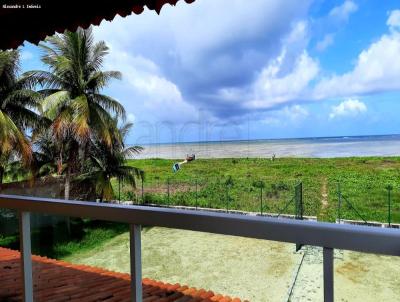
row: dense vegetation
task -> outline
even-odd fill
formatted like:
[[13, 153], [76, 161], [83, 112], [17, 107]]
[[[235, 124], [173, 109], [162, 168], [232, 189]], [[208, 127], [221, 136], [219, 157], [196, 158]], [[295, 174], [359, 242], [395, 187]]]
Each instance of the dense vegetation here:
[[[52, 216], [33, 214], [31, 218], [33, 226], [31, 234], [32, 252], [37, 255], [45, 256], [56, 259], [61, 259], [70, 256], [77, 252], [88, 251], [113, 238], [118, 235], [128, 231], [128, 225], [124, 224], [109, 222], [75, 218], [70, 221], [70, 225], [67, 224], [65, 218]], [[0, 220], [0, 228], [2, 231], [0, 234], [0, 246], [18, 250], [19, 248], [19, 237], [17, 233], [13, 233], [18, 229], [18, 223], [13, 215], [9, 215], [9, 219], [3, 217]], [[40, 221], [41, 226], [35, 226], [36, 221]], [[9, 230], [9, 233], [5, 233], [4, 230]], [[9, 225], [4, 226], [5, 222]], [[7, 214], [13, 214], [11, 211]]]
[[18, 78], [19, 64], [19, 57], [18, 52], [0, 52], [0, 188], [6, 174], [14, 174], [13, 170], [17, 168], [13, 161], [16, 157], [20, 163], [28, 167], [32, 160], [32, 151], [31, 144], [24, 131], [30, 128], [40, 128], [42, 119], [35, 111], [40, 107], [40, 95], [36, 92], [30, 89], [30, 85], [26, 78]]
[[[110, 181], [115, 178], [126, 186], [135, 187], [136, 181], [143, 177], [143, 172], [135, 167], [126, 165], [126, 157], [140, 151], [140, 147], [125, 147], [124, 140], [133, 124], [125, 123], [125, 109], [118, 101], [107, 95], [103, 94], [103, 90], [112, 79], [121, 79], [121, 74], [117, 71], [103, 71], [102, 66], [109, 49], [103, 41], [95, 42], [90, 28], [54, 35], [39, 45], [43, 52], [42, 61], [46, 70], [34, 70], [20, 74], [19, 51], [0, 51], [0, 192], [2, 183], [20, 180], [32, 180], [44, 176], [62, 176], [64, 180], [64, 199], [70, 199], [71, 184], [79, 185], [84, 182], [86, 195], [101, 201], [114, 199], [114, 191]], [[124, 225], [69, 218], [61, 220], [34, 215], [33, 219], [40, 221], [32, 230], [33, 252], [57, 258], [67, 256], [74, 251], [92, 247], [128, 229]], [[11, 211], [0, 209], [0, 245], [18, 249], [17, 222], [16, 215]]]
[[45, 42], [39, 45], [43, 52], [42, 61], [47, 70], [32, 70], [19, 75], [19, 51], [0, 51], [0, 186], [4, 179], [20, 179], [20, 175], [32, 179], [47, 175], [63, 175], [65, 180], [64, 199], [70, 199], [71, 181], [84, 181], [92, 198], [111, 200], [114, 194], [110, 179], [116, 177], [121, 182], [134, 186], [137, 178], [143, 175], [139, 169], [125, 165], [125, 156], [140, 151], [140, 147], [125, 148], [124, 139], [132, 124], [122, 124], [125, 119], [125, 109], [118, 101], [101, 92], [112, 79], [121, 79], [121, 74], [117, 71], [102, 71], [102, 65], [105, 57], [108, 53], [108, 48], [104, 42], [95, 42], [90, 28], [86, 30], [79, 29], [75, 32], [67, 31], [63, 34], [48, 37]]
[[[304, 215], [317, 216], [319, 220], [328, 221], [334, 221], [338, 214], [338, 184], [342, 195], [341, 218], [361, 220], [361, 218], [344, 199], [347, 199], [366, 220], [386, 222], [388, 218], [388, 194], [387, 187], [391, 185], [392, 221], [400, 222], [400, 158], [371, 157], [355, 158], [318, 159], [282, 158], [272, 161], [268, 159], [203, 159], [197, 160], [187, 165], [177, 173], [172, 173], [171, 168], [173, 160], [151, 159], [128, 161], [146, 172], [143, 191], [144, 202], [151, 203], [189, 205], [195, 206], [197, 197], [197, 205], [205, 207], [225, 208], [260, 212], [260, 184], [263, 184], [263, 212], [279, 213], [294, 194], [294, 187], [298, 182], [303, 182], [304, 206]], [[142, 202], [141, 189], [139, 185], [134, 195], [130, 189], [122, 187], [121, 192], [121, 199]], [[286, 209], [285, 213], [294, 213], [294, 203]], [[168, 199], [168, 186], [170, 195]]]

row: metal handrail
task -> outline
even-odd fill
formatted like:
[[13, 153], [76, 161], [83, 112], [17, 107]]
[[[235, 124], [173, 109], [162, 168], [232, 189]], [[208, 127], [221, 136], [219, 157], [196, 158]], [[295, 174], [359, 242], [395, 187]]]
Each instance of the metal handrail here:
[[128, 206], [124, 205], [89, 202], [71, 201], [0, 194], [0, 208], [6, 208], [26, 212], [33, 212], [67, 216], [88, 218], [132, 224], [164, 227], [246, 237], [317, 246], [396, 256], [400, 256], [400, 231], [395, 229], [376, 228], [364, 226], [347, 225], [321, 222], [306, 221], [262, 216], [250, 216], [238, 214], [155, 207], [149, 207], [137, 205]]
[[[340, 249], [396, 256], [400, 256], [400, 230], [319, 222], [260, 216], [251, 216], [229, 213], [219, 213], [204, 211], [151, 207], [135, 205], [131, 206], [90, 202], [71, 201], [0, 194], [0, 208], [6, 208], [19, 211], [21, 220], [24, 213], [30, 212], [87, 218], [126, 223], [132, 225], [131, 232], [131, 256], [132, 249], [136, 249], [132, 257], [135, 261], [135, 272], [137, 272], [138, 256], [140, 260], [140, 228], [134, 227], [143, 225], [163, 227], [230, 235], [324, 247], [324, 257], [330, 257], [324, 260], [324, 293], [325, 301], [333, 301], [333, 249]], [[133, 289], [141, 285], [135, 273], [136, 284]], [[137, 293], [132, 301], [141, 301]], [[25, 226], [21, 223], [21, 229]]]

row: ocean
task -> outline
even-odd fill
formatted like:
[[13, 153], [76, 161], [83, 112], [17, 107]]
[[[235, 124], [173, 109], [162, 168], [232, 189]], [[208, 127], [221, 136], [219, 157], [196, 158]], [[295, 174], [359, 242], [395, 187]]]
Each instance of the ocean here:
[[372, 136], [354, 136], [332, 137], [299, 138], [293, 139], [266, 139], [258, 140], [224, 141], [197, 142], [183, 143], [168, 143], [143, 145], [145, 151], [134, 157], [139, 159], [148, 158], [183, 159], [188, 154], [195, 154], [197, 158], [237, 158], [241, 157], [258, 158], [271, 158], [274, 153], [276, 157], [300, 157], [323, 158], [365, 156], [400, 156], [400, 135], [374, 135]]

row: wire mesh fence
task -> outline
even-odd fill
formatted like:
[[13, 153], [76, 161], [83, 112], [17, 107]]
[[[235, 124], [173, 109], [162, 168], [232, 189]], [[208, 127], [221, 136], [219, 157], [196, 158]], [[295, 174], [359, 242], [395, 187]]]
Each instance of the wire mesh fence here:
[[140, 182], [135, 189], [122, 187], [118, 193], [121, 202], [138, 204], [151, 205], [185, 206], [199, 208], [222, 209], [226, 211], [236, 210], [240, 211], [257, 212], [261, 214], [272, 213], [278, 214], [281, 213], [295, 215], [297, 206], [293, 203], [287, 204], [293, 197], [295, 193], [295, 186], [299, 181], [272, 182], [267, 179], [248, 180], [236, 179], [230, 175], [225, 177], [213, 178], [204, 177], [187, 180], [175, 179], [171, 178]]
[[378, 184], [372, 181], [370, 182], [354, 182], [338, 181], [336, 185], [337, 211], [337, 221], [350, 220], [357, 221], [364, 224], [383, 223], [390, 227], [395, 222], [400, 222], [400, 206], [399, 202], [400, 196], [400, 190], [391, 184]]
[[307, 216], [314, 216], [323, 221], [340, 222], [344, 220], [351, 220], [367, 224], [378, 222], [392, 225], [400, 222], [400, 189], [393, 183], [376, 182], [374, 179], [357, 181], [353, 178], [349, 179], [322, 179], [321, 181], [301, 182], [301, 203], [295, 202], [296, 194], [296, 186], [300, 183], [300, 179], [292, 179], [277, 181], [267, 177], [254, 179], [250, 177], [243, 178], [228, 175], [219, 177], [199, 177], [191, 179], [157, 178], [147, 181], [140, 182], [135, 190], [131, 188], [122, 188], [118, 195], [123, 202], [148, 205], [183, 206], [198, 208], [204, 208], [219, 209], [227, 211], [242, 211], [258, 213], [262, 215], [271, 214], [283, 214]]

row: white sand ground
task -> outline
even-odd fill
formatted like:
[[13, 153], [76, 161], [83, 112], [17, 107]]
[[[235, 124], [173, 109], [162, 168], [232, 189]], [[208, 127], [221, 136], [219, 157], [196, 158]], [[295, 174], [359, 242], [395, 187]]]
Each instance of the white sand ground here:
[[[150, 228], [142, 231], [142, 254], [143, 276], [171, 283], [180, 283], [199, 288], [203, 288], [227, 295], [235, 296], [252, 301], [284, 301], [293, 278], [293, 273], [299, 262], [301, 255], [294, 253], [295, 248], [293, 244], [288, 244], [237, 237], [161, 228]], [[95, 250], [69, 258], [68, 261], [96, 266], [122, 272], [129, 272], [129, 239], [128, 234], [122, 234], [101, 247]]]
[[[365, 302], [388, 301], [400, 301], [400, 261], [399, 257], [392, 257], [338, 250], [336, 250], [334, 256], [334, 265], [335, 269], [334, 278], [335, 285], [334, 287], [335, 301], [361, 301]], [[305, 257], [297, 278], [290, 301], [323, 301], [323, 283], [322, 248], [310, 247], [308, 246], [303, 248], [305, 253]]]
[[[306, 247], [300, 253], [295, 253], [293, 244], [282, 243], [237, 237], [219, 235], [155, 227], [144, 229], [142, 235], [143, 276], [171, 283], [177, 282], [200, 288], [210, 289], [216, 292], [253, 301], [287, 301], [289, 291], [303, 254], [306, 254], [289, 301], [323, 301], [322, 256], [322, 249]], [[399, 301], [400, 293], [400, 258], [388, 257], [349, 252], [335, 251], [335, 301]], [[96, 249], [65, 259], [74, 263], [81, 263], [101, 267], [120, 272], [129, 272], [129, 234], [122, 234]]]

